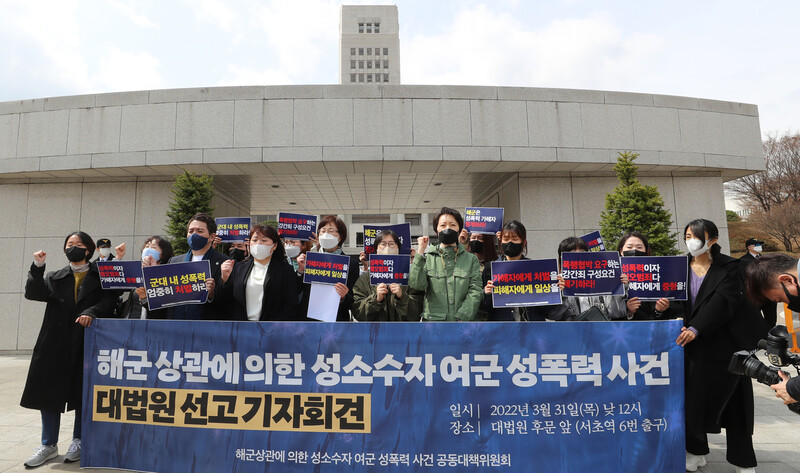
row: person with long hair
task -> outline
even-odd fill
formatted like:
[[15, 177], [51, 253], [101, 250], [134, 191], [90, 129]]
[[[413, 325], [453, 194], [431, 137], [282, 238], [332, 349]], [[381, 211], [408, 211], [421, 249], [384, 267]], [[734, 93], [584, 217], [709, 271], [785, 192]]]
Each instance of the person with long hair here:
[[221, 284], [215, 303], [227, 306], [232, 320], [245, 321], [298, 321], [303, 320], [299, 312], [296, 279], [295, 273], [286, 256], [285, 250], [277, 231], [273, 227], [259, 224], [252, 227], [250, 231], [249, 250], [251, 258], [238, 263], [233, 260], [226, 260], [221, 267]]
[[[370, 274], [368, 270], [360, 276], [356, 283], [353, 291], [354, 297], [352, 312], [355, 319], [361, 321], [420, 321], [420, 316], [422, 294], [398, 283], [387, 284], [383, 283], [374, 286], [370, 284]], [[394, 231], [386, 229], [378, 233], [373, 244], [373, 253], [380, 255], [398, 255], [401, 247], [401, 242], [399, 237]]]
[[[626, 316], [618, 320], [651, 320], [677, 318], [680, 312], [678, 309], [679, 303], [671, 305], [668, 299], [662, 298], [655, 302], [647, 301], [641, 301], [637, 297], [629, 298], [626, 296], [621, 296], [625, 304], [626, 310], [620, 314]], [[621, 256], [631, 257], [636, 256], [651, 256], [651, 249], [647, 237], [643, 234], [637, 231], [631, 231], [622, 236], [617, 246], [617, 250]]]
[[[540, 314], [526, 307], [508, 307], [494, 308], [492, 304], [492, 294], [494, 287], [492, 278], [491, 263], [487, 263], [483, 271], [482, 277], [484, 286], [484, 296], [481, 308], [489, 313], [487, 321], [542, 321], [546, 319]], [[496, 261], [516, 261], [526, 259], [527, 247], [527, 232], [525, 227], [520, 221], [510, 220], [503, 225], [499, 236], [502, 254]]]
[[[119, 306], [118, 315], [120, 318], [135, 319], [167, 319], [170, 308], [163, 308], [155, 310], [150, 310], [148, 304], [145, 288], [143, 286], [136, 289], [128, 291], [128, 296]], [[162, 264], [167, 264], [174, 255], [174, 251], [170, 242], [162, 236], [155, 235], [148, 238], [142, 246], [141, 253], [142, 267], [145, 267]]]
[[90, 258], [95, 250], [94, 240], [84, 232], [79, 231], [68, 234], [62, 248], [69, 264], [56, 271], [45, 274], [46, 251], [40, 250], [34, 253], [34, 261], [29, 270], [25, 288], [25, 299], [46, 303], [43, 321], [33, 352], [20, 406], [41, 411], [42, 427], [41, 445], [30, 459], [25, 462], [25, 467], [36, 467], [58, 456], [58, 441], [61, 412], [75, 410], [75, 418], [71, 444], [65, 457], [65, 462], [75, 462], [80, 460], [81, 448], [81, 419], [84, 328], [89, 326], [96, 317], [109, 317], [113, 312], [117, 292], [101, 290], [100, 277], [96, 263], [90, 263]]
[[741, 472], [752, 472], [757, 463], [752, 442], [754, 422], [754, 404], [752, 383], [749, 377], [730, 373], [727, 368], [732, 354], [737, 351], [754, 349], [759, 339], [767, 333], [764, 322], [753, 306], [746, 301], [738, 260], [722, 253], [718, 244], [719, 234], [716, 224], [706, 219], [696, 219], [686, 225], [683, 233], [690, 260], [689, 283], [689, 300], [685, 302], [685, 319], [676, 343], [685, 348], [686, 434], [686, 471], [695, 471], [706, 464], [705, 455], [709, 453], [707, 433], [719, 433], [723, 427], [726, 431], [727, 450], [726, 459]]

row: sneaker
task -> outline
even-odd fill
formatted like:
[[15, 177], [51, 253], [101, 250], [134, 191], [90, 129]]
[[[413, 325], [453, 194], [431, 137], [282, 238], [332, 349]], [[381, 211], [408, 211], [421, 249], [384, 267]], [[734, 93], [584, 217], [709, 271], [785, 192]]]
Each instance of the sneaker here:
[[81, 456], [81, 439], [74, 439], [69, 447], [64, 460], [65, 463], [70, 463], [79, 461]]
[[755, 473], [755, 468], [746, 468], [736, 467], [736, 473]]
[[705, 455], [696, 455], [686, 452], [686, 471], [693, 472], [697, 471], [698, 467], [706, 466], [707, 462], [706, 461]]
[[24, 466], [29, 467], [35, 467], [39, 466], [52, 459], [58, 456], [58, 450], [57, 446], [51, 446], [41, 445], [35, 452], [33, 456], [27, 460], [24, 464]]

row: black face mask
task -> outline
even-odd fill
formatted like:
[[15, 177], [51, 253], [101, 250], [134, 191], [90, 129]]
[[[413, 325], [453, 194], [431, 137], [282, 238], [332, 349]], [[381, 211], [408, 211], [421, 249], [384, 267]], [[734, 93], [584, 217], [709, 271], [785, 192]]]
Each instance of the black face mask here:
[[635, 250], [629, 250], [623, 251], [622, 255], [627, 257], [634, 256], [647, 256], [647, 253], [643, 251], [637, 250], [633, 249]]
[[521, 254], [523, 249], [523, 243], [518, 243], [509, 242], [504, 244], [503, 242], [502, 247], [504, 255], [510, 258], [513, 258]]
[[65, 252], [67, 257], [69, 261], [73, 263], [77, 263], [86, 260], [87, 256], [87, 249], [75, 246], [68, 248]]
[[452, 229], [446, 229], [439, 232], [438, 235], [439, 242], [446, 245], [450, 245], [456, 243], [458, 240], [458, 232]]
[[781, 283], [783, 290], [788, 300], [786, 307], [795, 312], [800, 312], [800, 287], [795, 279], [794, 285], [797, 290], [798, 295], [791, 295], [785, 285]]
[[245, 257], [245, 251], [242, 249], [233, 248], [229, 253], [231, 257], [234, 261], [239, 262], [243, 261]]
[[471, 240], [469, 243], [470, 252], [473, 253], [481, 253], [483, 250], [483, 241], [479, 240]]

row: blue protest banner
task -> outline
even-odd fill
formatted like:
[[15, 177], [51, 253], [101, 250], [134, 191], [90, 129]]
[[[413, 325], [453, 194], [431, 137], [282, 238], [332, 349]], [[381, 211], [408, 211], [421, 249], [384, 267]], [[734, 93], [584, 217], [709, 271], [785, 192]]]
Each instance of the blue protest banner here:
[[250, 217], [224, 217], [222, 218], [215, 218], [215, 222], [217, 226], [216, 236], [219, 236], [223, 243], [238, 242], [244, 242], [249, 240], [249, 234], [251, 222]]
[[594, 324], [576, 322], [507, 324], [467, 323], [383, 323], [327, 324], [296, 322], [209, 322], [96, 319], [85, 333], [81, 467], [180, 473], [191, 471], [226, 472], [362, 472], [385, 471], [517, 472], [546, 471], [683, 472], [685, 468], [683, 348], [673, 342], [683, 323], [679, 320]]
[[313, 215], [280, 212], [278, 216], [278, 232], [281, 238], [300, 240], [306, 241], [312, 238], [312, 234], [316, 232], [317, 224], [317, 217]]
[[128, 261], [112, 260], [114, 261], [97, 262], [101, 283], [102, 289], [133, 289], [143, 286], [142, 275], [142, 261]]
[[346, 284], [349, 268], [350, 260], [349, 256], [320, 252], [308, 252], [306, 255], [306, 266], [303, 281], [305, 283], [317, 283], [333, 285], [340, 282]]
[[492, 208], [466, 207], [465, 212], [464, 227], [469, 233], [489, 234], [493, 235], [502, 229], [504, 212], [504, 208]]
[[206, 280], [211, 278], [210, 263], [207, 259], [199, 261], [184, 262], [144, 267], [142, 269], [149, 310], [155, 310], [165, 307], [186, 304], [196, 304], [205, 303], [208, 297], [208, 291], [206, 287]]
[[369, 259], [370, 285], [377, 285], [383, 283], [390, 284], [397, 283], [406, 286], [408, 285], [410, 266], [410, 255], [384, 255], [370, 254]]
[[491, 263], [492, 280], [494, 288], [492, 293], [493, 307], [504, 307], [550, 305], [561, 304], [562, 300], [557, 278], [558, 268], [556, 259], [528, 260], [496, 261]]
[[624, 289], [621, 279], [620, 253], [612, 252], [562, 252], [562, 276], [565, 280], [564, 296], [616, 295], [624, 295]]
[[373, 253], [373, 247], [376, 236], [380, 231], [385, 229], [394, 231], [400, 239], [401, 243], [400, 254], [410, 254], [411, 248], [410, 223], [400, 223], [402, 224], [388, 225], [364, 225], [364, 252], [369, 255]]
[[643, 301], [652, 301], [664, 298], [671, 300], [687, 300], [688, 278], [688, 258], [685, 254], [678, 256], [657, 256], [621, 257], [621, 272], [627, 275], [629, 281], [628, 290], [628, 297], [637, 297]]
[[601, 235], [599, 231], [595, 231], [579, 237], [587, 244], [589, 251], [595, 252], [600, 251], [607, 251], [605, 246]]

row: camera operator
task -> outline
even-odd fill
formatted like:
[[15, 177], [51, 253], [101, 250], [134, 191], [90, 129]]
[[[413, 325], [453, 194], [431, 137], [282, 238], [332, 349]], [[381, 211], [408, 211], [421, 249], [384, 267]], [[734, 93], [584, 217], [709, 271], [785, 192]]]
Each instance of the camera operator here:
[[[767, 302], [783, 302], [791, 311], [800, 312], [800, 281], [798, 277], [798, 259], [792, 257], [785, 254], [776, 253], [761, 256], [747, 266], [747, 289], [748, 297], [755, 302], [762, 305]], [[800, 400], [800, 377], [789, 379], [783, 372], [779, 372], [782, 382], [769, 386], [776, 391], [776, 396], [782, 399], [786, 405]]]

